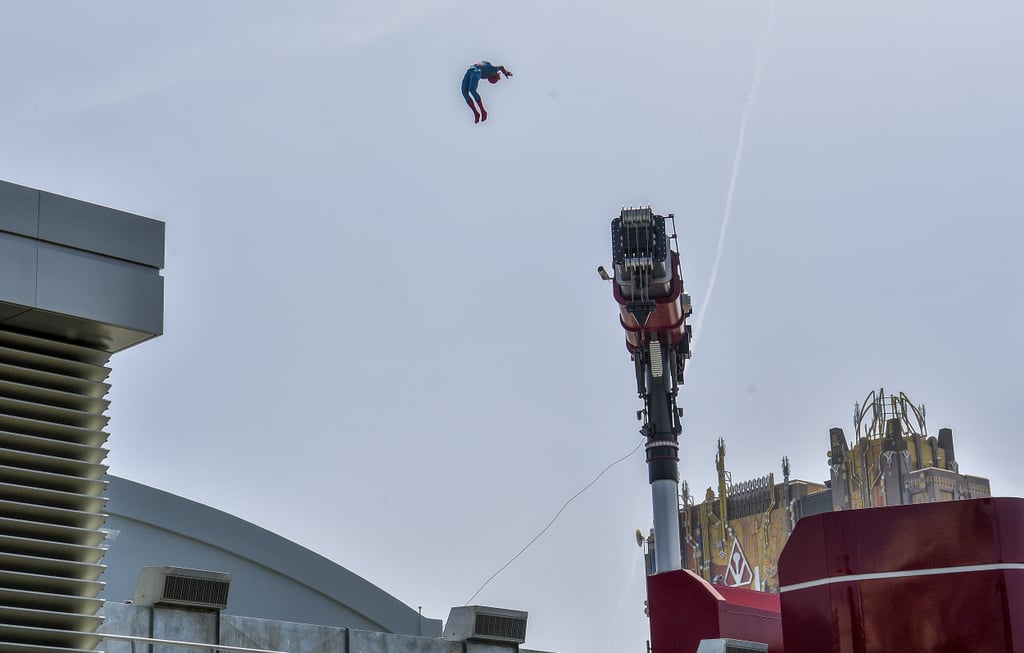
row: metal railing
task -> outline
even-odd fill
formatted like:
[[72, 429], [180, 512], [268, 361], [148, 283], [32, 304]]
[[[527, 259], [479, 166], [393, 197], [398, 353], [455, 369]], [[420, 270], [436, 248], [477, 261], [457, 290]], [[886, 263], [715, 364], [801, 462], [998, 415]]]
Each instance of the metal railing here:
[[105, 640], [127, 641], [131, 643], [132, 653], [136, 653], [136, 643], [154, 644], [184, 648], [201, 649], [209, 649], [213, 651], [222, 651], [232, 653], [291, 653], [287, 651], [278, 651], [271, 649], [266, 649], [221, 645], [208, 642], [188, 642], [153, 638], [137, 636], [119, 635], [97, 632], [96, 635]]

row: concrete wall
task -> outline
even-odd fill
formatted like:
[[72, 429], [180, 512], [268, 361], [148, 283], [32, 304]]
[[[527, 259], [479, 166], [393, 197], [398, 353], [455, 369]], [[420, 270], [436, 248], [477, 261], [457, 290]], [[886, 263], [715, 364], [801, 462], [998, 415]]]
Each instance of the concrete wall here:
[[[106, 619], [99, 633], [206, 643], [292, 653], [541, 653], [512, 646], [500, 646], [477, 642], [450, 641], [437, 637], [423, 637], [239, 616], [161, 607], [151, 607], [108, 602], [100, 612]], [[133, 652], [131, 642], [105, 640], [100, 648], [107, 653], [150, 653], [148, 644], [137, 644]], [[153, 653], [176, 653], [203, 651], [214, 653], [214, 647], [193, 649], [153, 645]]]
[[349, 629], [332, 626], [325, 626], [225, 615], [222, 620], [221, 635], [223, 644], [234, 646], [266, 649], [296, 653], [300, 651], [311, 653], [347, 653]]

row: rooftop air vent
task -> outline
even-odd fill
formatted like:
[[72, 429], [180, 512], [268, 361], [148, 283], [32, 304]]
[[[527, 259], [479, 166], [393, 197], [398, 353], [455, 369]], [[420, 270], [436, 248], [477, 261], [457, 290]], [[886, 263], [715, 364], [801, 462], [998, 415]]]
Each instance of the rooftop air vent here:
[[452, 641], [474, 641], [517, 646], [525, 642], [527, 618], [528, 612], [500, 608], [481, 606], [462, 606], [451, 609], [444, 631], [444, 639]]
[[133, 604], [146, 606], [167, 605], [197, 609], [220, 610], [226, 608], [230, 581], [230, 573], [208, 571], [167, 566], [143, 567], [133, 595]]

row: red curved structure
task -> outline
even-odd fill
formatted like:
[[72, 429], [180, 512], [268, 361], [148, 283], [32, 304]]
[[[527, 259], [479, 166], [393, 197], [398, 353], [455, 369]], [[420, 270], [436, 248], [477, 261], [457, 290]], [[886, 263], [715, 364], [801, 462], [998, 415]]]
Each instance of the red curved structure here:
[[781, 584], [781, 613], [787, 653], [865, 653], [877, 651], [912, 651], [916, 653], [977, 652], [1004, 653], [1024, 651], [1024, 498], [989, 498], [833, 512], [801, 518], [782, 553], [778, 567]]
[[783, 653], [783, 631], [780, 614], [779, 595], [751, 590], [712, 585], [691, 571], [685, 569], [647, 577], [648, 602], [651, 624], [651, 653], [695, 653], [701, 641], [725, 638], [767, 643], [769, 653]]
[[678, 346], [682, 344], [687, 352], [690, 327], [684, 323], [689, 314], [689, 303], [684, 307], [683, 300], [689, 298], [684, 296], [678, 252], [671, 252], [671, 268], [673, 272], [669, 292], [666, 296], [652, 298], [655, 305], [654, 310], [647, 318], [646, 324], [641, 325], [634, 314], [627, 308], [631, 300], [624, 294], [620, 285], [614, 284], [614, 297], [620, 305], [620, 323], [626, 331], [627, 347], [632, 354], [639, 345], [649, 342], [651, 334], [664, 334], [666, 340]]

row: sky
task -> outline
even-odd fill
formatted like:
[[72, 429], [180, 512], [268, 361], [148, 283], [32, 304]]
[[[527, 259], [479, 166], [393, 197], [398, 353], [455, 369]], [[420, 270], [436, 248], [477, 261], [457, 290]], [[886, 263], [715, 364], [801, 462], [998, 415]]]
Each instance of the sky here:
[[[734, 481], [780, 472], [787, 455], [795, 478], [824, 481], [829, 428], [852, 430], [853, 405], [875, 389], [904, 393], [927, 408], [929, 434], [952, 427], [961, 471], [990, 478], [996, 496], [1024, 496], [1019, 422], [1024, 321], [1022, 252], [1024, 5], [1017, 0], [824, 3], [817, 0], [418, 2], [406, 0], [16, 2], [0, 1], [1, 179], [166, 221], [165, 334], [112, 357], [109, 471], [215, 507], [278, 533], [348, 568], [430, 617], [444, 620], [546, 526], [569, 499], [639, 443], [636, 391], [611, 289], [594, 271], [610, 260], [609, 223], [623, 206], [644, 205], [676, 216], [684, 279], [695, 306], [696, 347], [679, 400], [685, 411], [680, 473], [697, 495], [715, 483], [714, 448], [722, 436]], [[636, 450], [570, 503], [542, 536], [475, 596], [475, 603], [530, 611], [527, 646], [551, 651], [642, 652], [648, 637], [641, 553], [633, 534], [651, 527], [651, 500], [642, 450]], [[490, 118], [476, 126], [458, 91], [465, 67], [480, 59], [507, 66], [516, 76], [481, 88]]]

